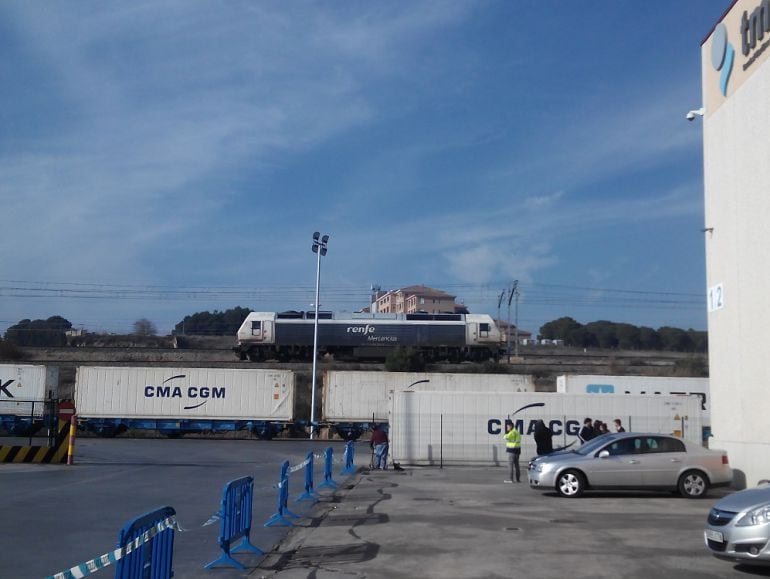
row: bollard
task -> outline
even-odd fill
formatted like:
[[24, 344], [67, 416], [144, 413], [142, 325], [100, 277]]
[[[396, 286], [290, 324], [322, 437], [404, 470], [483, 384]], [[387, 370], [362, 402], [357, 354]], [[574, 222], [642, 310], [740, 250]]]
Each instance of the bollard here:
[[320, 484], [318, 488], [328, 488], [335, 489], [338, 485], [333, 479], [332, 467], [333, 463], [333, 449], [328, 446], [324, 453], [325, 460], [324, 467], [324, 482]]
[[266, 527], [282, 524], [289, 526], [295, 526], [285, 517], [299, 518], [299, 516], [288, 509], [289, 469], [290, 464], [288, 460], [283, 462], [281, 466], [278, 486], [277, 501], [277, 510], [264, 525]]
[[75, 443], [77, 427], [77, 417], [74, 413], [70, 419], [69, 435], [68, 442], [67, 461], [67, 465], [74, 465], [74, 455]]
[[345, 465], [343, 469], [341, 470], [341, 474], [352, 474], [356, 472], [356, 468], [354, 464], [354, 458], [355, 450], [353, 441], [348, 441], [344, 453], [344, 461]]
[[317, 500], [319, 497], [318, 493], [314, 490], [314, 478], [313, 474], [314, 466], [314, 454], [312, 451], [307, 454], [305, 462], [305, 481], [304, 492], [297, 497], [296, 501], [299, 502], [305, 500]]
[[[221, 556], [203, 567], [209, 569], [216, 565], [229, 565], [243, 571], [245, 568], [241, 563], [232, 558], [231, 553], [246, 551], [260, 555], [265, 554], [262, 550], [250, 543], [250, 534], [252, 518], [253, 490], [253, 477], [247, 476], [229, 482], [224, 486], [220, 510], [217, 514], [220, 516], [220, 535], [217, 542], [222, 550]], [[241, 538], [241, 542], [233, 547], [233, 542]]]
[[119, 533], [117, 547], [125, 555], [116, 562], [116, 579], [170, 579], [173, 575], [173, 550], [175, 523], [173, 519], [176, 513], [173, 508], [168, 506], [151, 511], [128, 522]]

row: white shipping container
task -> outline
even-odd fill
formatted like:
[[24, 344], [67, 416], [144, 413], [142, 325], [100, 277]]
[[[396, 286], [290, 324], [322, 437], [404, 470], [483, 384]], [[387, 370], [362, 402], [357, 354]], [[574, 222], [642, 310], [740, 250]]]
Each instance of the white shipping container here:
[[49, 396], [56, 398], [58, 391], [59, 367], [39, 365], [22, 365], [0, 364], [0, 414], [7, 415], [32, 416], [38, 417], [42, 416], [44, 409], [44, 402]]
[[326, 421], [336, 421], [363, 422], [371, 421], [384, 422], [388, 420], [390, 409], [390, 393], [395, 390], [404, 389], [410, 386], [420, 391], [456, 391], [535, 392], [534, 378], [530, 375], [498, 374], [430, 373], [378, 372], [354, 371], [338, 371], [326, 370], [324, 374], [323, 416]]
[[[703, 414], [703, 424], [707, 429], [711, 426], [710, 415], [709, 378], [687, 377], [658, 377], [603, 375], [567, 375], [557, 376], [557, 392], [575, 394], [581, 393], [604, 394], [693, 395], [700, 397]], [[708, 437], [710, 429], [703, 435]]]
[[250, 369], [131, 367], [101, 367], [81, 366], [76, 371], [75, 400], [78, 416], [86, 418], [158, 418], [226, 420], [294, 420], [294, 375], [292, 371]]
[[557, 392], [566, 393], [603, 393], [626, 394], [688, 394], [701, 393], [706, 395], [703, 401], [707, 403], [709, 388], [709, 379], [693, 377], [657, 377], [635, 376], [599, 375], [576, 375], [568, 374], [557, 376]]
[[505, 421], [509, 418], [522, 433], [522, 465], [537, 452], [532, 434], [536, 420], [541, 419], [554, 431], [553, 444], [555, 449], [579, 444], [577, 434], [585, 418], [599, 419], [610, 424], [619, 417], [627, 431], [665, 433], [671, 433], [697, 443], [701, 442], [701, 414], [700, 399], [690, 396], [598, 396], [584, 394], [530, 393], [405, 391], [401, 389], [393, 392], [390, 436], [393, 460], [406, 464], [433, 465], [437, 464], [498, 465], [507, 463], [503, 438]]

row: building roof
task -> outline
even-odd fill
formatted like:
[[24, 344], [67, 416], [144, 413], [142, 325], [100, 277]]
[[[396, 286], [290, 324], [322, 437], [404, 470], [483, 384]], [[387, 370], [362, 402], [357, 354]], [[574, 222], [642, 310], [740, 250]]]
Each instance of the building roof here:
[[415, 295], [423, 297], [441, 298], [454, 300], [456, 296], [428, 286], [422, 285], [413, 285], [391, 291], [394, 293], [398, 293], [398, 292], [409, 295]]

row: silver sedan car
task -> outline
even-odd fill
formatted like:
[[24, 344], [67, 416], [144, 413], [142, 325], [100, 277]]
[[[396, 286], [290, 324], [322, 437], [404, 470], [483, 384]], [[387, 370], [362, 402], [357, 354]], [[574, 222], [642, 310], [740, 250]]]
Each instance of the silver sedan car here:
[[710, 450], [670, 435], [655, 433], [615, 433], [598, 436], [577, 449], [538, 457], [530, 462], [528, 472], [529, 483], [532, 488], [545, 491], [555, 490], [564, 497], [578, 497], [586, 490], [627, 489], [650, 490], [675, 490], [690, 498], [704, 497], [710, 487], [729, 485], [733, 479], [726, 452]]
[[707, 546], [714, 556], [730, 561], [750, 565], [770, 565], [770, 484], [763, 485], [731, 494], [719, 500], [709, 512], [704, 537]]

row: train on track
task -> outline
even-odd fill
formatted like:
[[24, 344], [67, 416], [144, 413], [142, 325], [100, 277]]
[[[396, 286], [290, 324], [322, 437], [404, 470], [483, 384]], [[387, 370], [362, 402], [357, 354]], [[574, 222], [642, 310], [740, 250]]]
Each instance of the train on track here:
[[482, 314], [431, 314], [427, 313], [395, 314], [368, 313], [337, 314], [330, 312], [319, 312], [317, 321], [313, 311], [292, 311], [288, 312], [251, 312], [238, 330], [236, 352], [241, 360], [260, 361], [275, 360], [281, 362], [312, 360], [317, 331], [317, 356], [331, 355], [336, 360], [383, 360], [397, 347], [409, 348], [418, 351], [426, 362], [446, 361], [452, 362], [497, 360], [502, 352], [502, 335], [491, 316]]

